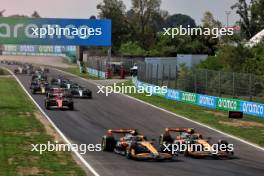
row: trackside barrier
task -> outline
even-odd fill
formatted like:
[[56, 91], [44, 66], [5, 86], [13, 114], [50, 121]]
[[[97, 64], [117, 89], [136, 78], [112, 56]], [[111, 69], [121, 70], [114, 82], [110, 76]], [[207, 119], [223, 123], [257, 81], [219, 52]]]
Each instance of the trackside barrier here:
[[106, 79], [106, 72], [96, 70], [96, 69], [91, 68], [87, 67], [86, 70], [87, 68], [87, 73], [90, 75], [104, 79]]
[[[164, 95], [157, 93], [159, 94], [154, 94], [152, 95], [157, 95], [165, 98], [171, 100], [178, 101], [190, 104], [192, 104], [208, 108], [227, 111], [240, 111], [246, 114], [258, 117], [264, 118], [264, 104], [260, 104], [253, 102], [249, 102], [236, 99], [224, 98], [206, 95], [187, 92], [173, 89], [167, 89], [167, 93]], [[155, 85], [150, 84], [139, 81], [135, 76], [132, 80], [133, 84], [138, 88], [140, 87], [144, 87], [144, 91], [145, 90], [151, 91]]]

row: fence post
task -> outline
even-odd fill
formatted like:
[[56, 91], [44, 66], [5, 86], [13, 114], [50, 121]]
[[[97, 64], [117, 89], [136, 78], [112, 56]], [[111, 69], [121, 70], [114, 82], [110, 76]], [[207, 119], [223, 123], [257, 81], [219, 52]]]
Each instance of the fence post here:
[[196, 71], [193, 71], [194, 77], [194, 92], [197, 93], [197, 78]]
[[164, 64], [162, 64], [162, 69], [161, 82], [161, 86], [163, 86], [163, 85], [164, 77], [163, 79], [164, 73]]
[[148, 82], [149, 76], [149, 64], [150, 63], [146, 64], [146, 78], [145, 82]]
[[218, 87], [219, 97], [221, 97], [221, 71], [219, 71], [219, 78], [218, 85], [219, 83]]
[[144, 63], [144, 80], [141, 81], [146, 81], [147, 75], [147, 65], [148, 64]]
[[233, 71], [232, 76], [232, 95], [234, 99], [235, 97], [235, 74]]
[[168, 85], [167, 83], [168, 88], [170, 88], [171, 74], [171, 65], [169, 65], [169, 69], [168, 72], [169, 70], [168, 79]]
[[151, 64], [150, 77], [151, 75], [150, 80], [150, 84], [153, 84], [153, 78], [152, 80], [153, 76], [153, 64]]
[[99, 78], [100, 77], [99, 74], [99, 66], [100, 68], [99, 64], [99, 60], [97, 60], [97, 77]]
[[177, 89], [177, 84], [178, 74], [178, 70], [177, 65], [176, 63], [175, 74], [175, 89]]
[[208, 93], [208, 70], [206, 68], [205, 73], [205, 91], [207, 95]]
[[249, 100], [252, 101], [252, 74], [249, 74]]
[[156, 85], [159, 85], [158, 79], [160, 78], [158, 78], [159, 68], [159, 64], [157, 64], [156, 71]]

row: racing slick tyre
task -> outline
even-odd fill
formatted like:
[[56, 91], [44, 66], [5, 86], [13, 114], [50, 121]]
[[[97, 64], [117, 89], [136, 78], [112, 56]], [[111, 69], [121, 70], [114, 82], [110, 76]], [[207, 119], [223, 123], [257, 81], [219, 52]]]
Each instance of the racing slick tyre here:
[[132, 158], [131, 153], [131, 149], [128, 149], [127, 147], [126, 151], [125, 155], [126, 153], [126, 158], [129, 159], [131, 159]]
[[184, 152], [184, 156], [186, 157], [190, 156], [188, 149], [187, 148]]
[[102, 141], [102, 147], [103, 151], [106, 151], [113, 152], [116, 144], [116, 141], [114, 137], [110, 136], [103, 136]]
[[159, 139], [159, 144], [163, 144], [164, 142], [167, 143], [173, 143], [173, 140], [170, 134], [162, 134]]
[[36, 92], [34, 88], [32, 90], [32, 94], [36, 94]]
[[73, 103], [69, 105], [69, 109], [72, 110], [74, 110], [74, 104]]
[[[170, 134], [164, 134], [160, 135], [159, 141], [160, 149], [163, 153], [165, 149], [164, 144], [172, 144], [173, 142], [173, 140]], [[170, 151], [165, 152], [168, 153], [170, 153]], [[171, 146], [170, 149], [171, 151]]]
[[218, 149], [220, 150], [220, 145], [224, 145], [223, 144], [225, 145], [225, 148], [226, 152], [230, 155], [228, 156], [233, 156], [234, 154], [234, 152], [232, 151], [228, 151], [228, 147], [229, 143], [225, 140], [219, 140], [218, 142], [218, 146], [219, 148]]
[[48, 110], [50, 110], [50, 106], [49, 102], [46, 101], [45, 104], [45, 108]]

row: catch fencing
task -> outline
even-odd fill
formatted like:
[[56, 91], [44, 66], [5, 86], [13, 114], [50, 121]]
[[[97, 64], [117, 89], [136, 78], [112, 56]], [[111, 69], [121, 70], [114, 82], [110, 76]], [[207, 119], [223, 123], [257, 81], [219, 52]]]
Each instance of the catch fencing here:
[[262, 103], [264, 103], [264, 76], [259, 76], [251, 74], [237, 73], [218, 71], [209, 70], [203, 69], [191, 69], [182, 65], [180, 66], [165, 64], [153, 64], [139, 63], [138, 66], [138, 80], [150, 84], [161, 86], [166, 86], [170, 89], [180, 90], [192, 93], [204, 94], [226, 98], [240, 99]]

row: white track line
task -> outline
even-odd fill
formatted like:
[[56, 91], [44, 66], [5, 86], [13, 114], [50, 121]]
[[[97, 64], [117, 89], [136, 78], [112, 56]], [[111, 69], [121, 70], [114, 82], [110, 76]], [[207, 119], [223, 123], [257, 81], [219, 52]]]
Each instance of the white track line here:
[[[217, 132], [221, 134], [234, 139], [251, 146], [263, 151], [264, 151], [264, 148], [260, 146], [247, 141], [243, 139], [232, 135], [221, 131], [214, 128], [203, 123], [198, 122], [190, 119], [184, 116], [172, 112], [154, 105], [138, 99], [127, 95], [126, 94], [118, 93], [120, 94], [136, 101], [140, 102], [144, 104], [160, 110], [169, 114], [186, 120], [199, 125], [207, 128]], [[54, 69], [56, 70], [64, 73], [81, 79], [85, 81], [98, 86], [103, 86], [99, 84], [78, 76], [71, 73], [66, 72], [58, 69]]]
[[[8, 71], [16, 80], [22, 88], [34, 103], [38, 108], [44, 115], [51, 124], [63, 139], [67, 144], [71, 144], [71, 142], [69, 140], [60, 130], [53, 122], [50, 118], [45, 112], [38, 104], [34, 99], [28, 92], [20, 81], [17, 77], [18, 76], [14, 75], [12, 71], [4, 67], [1, 67], [4, 69]], [[79, 154], [76, 150], [72, 150], [75, 154], [80, 160], [91, 172], [94, 176], [100, 176], [90, 164], [82, 157], [80, 153]]]

